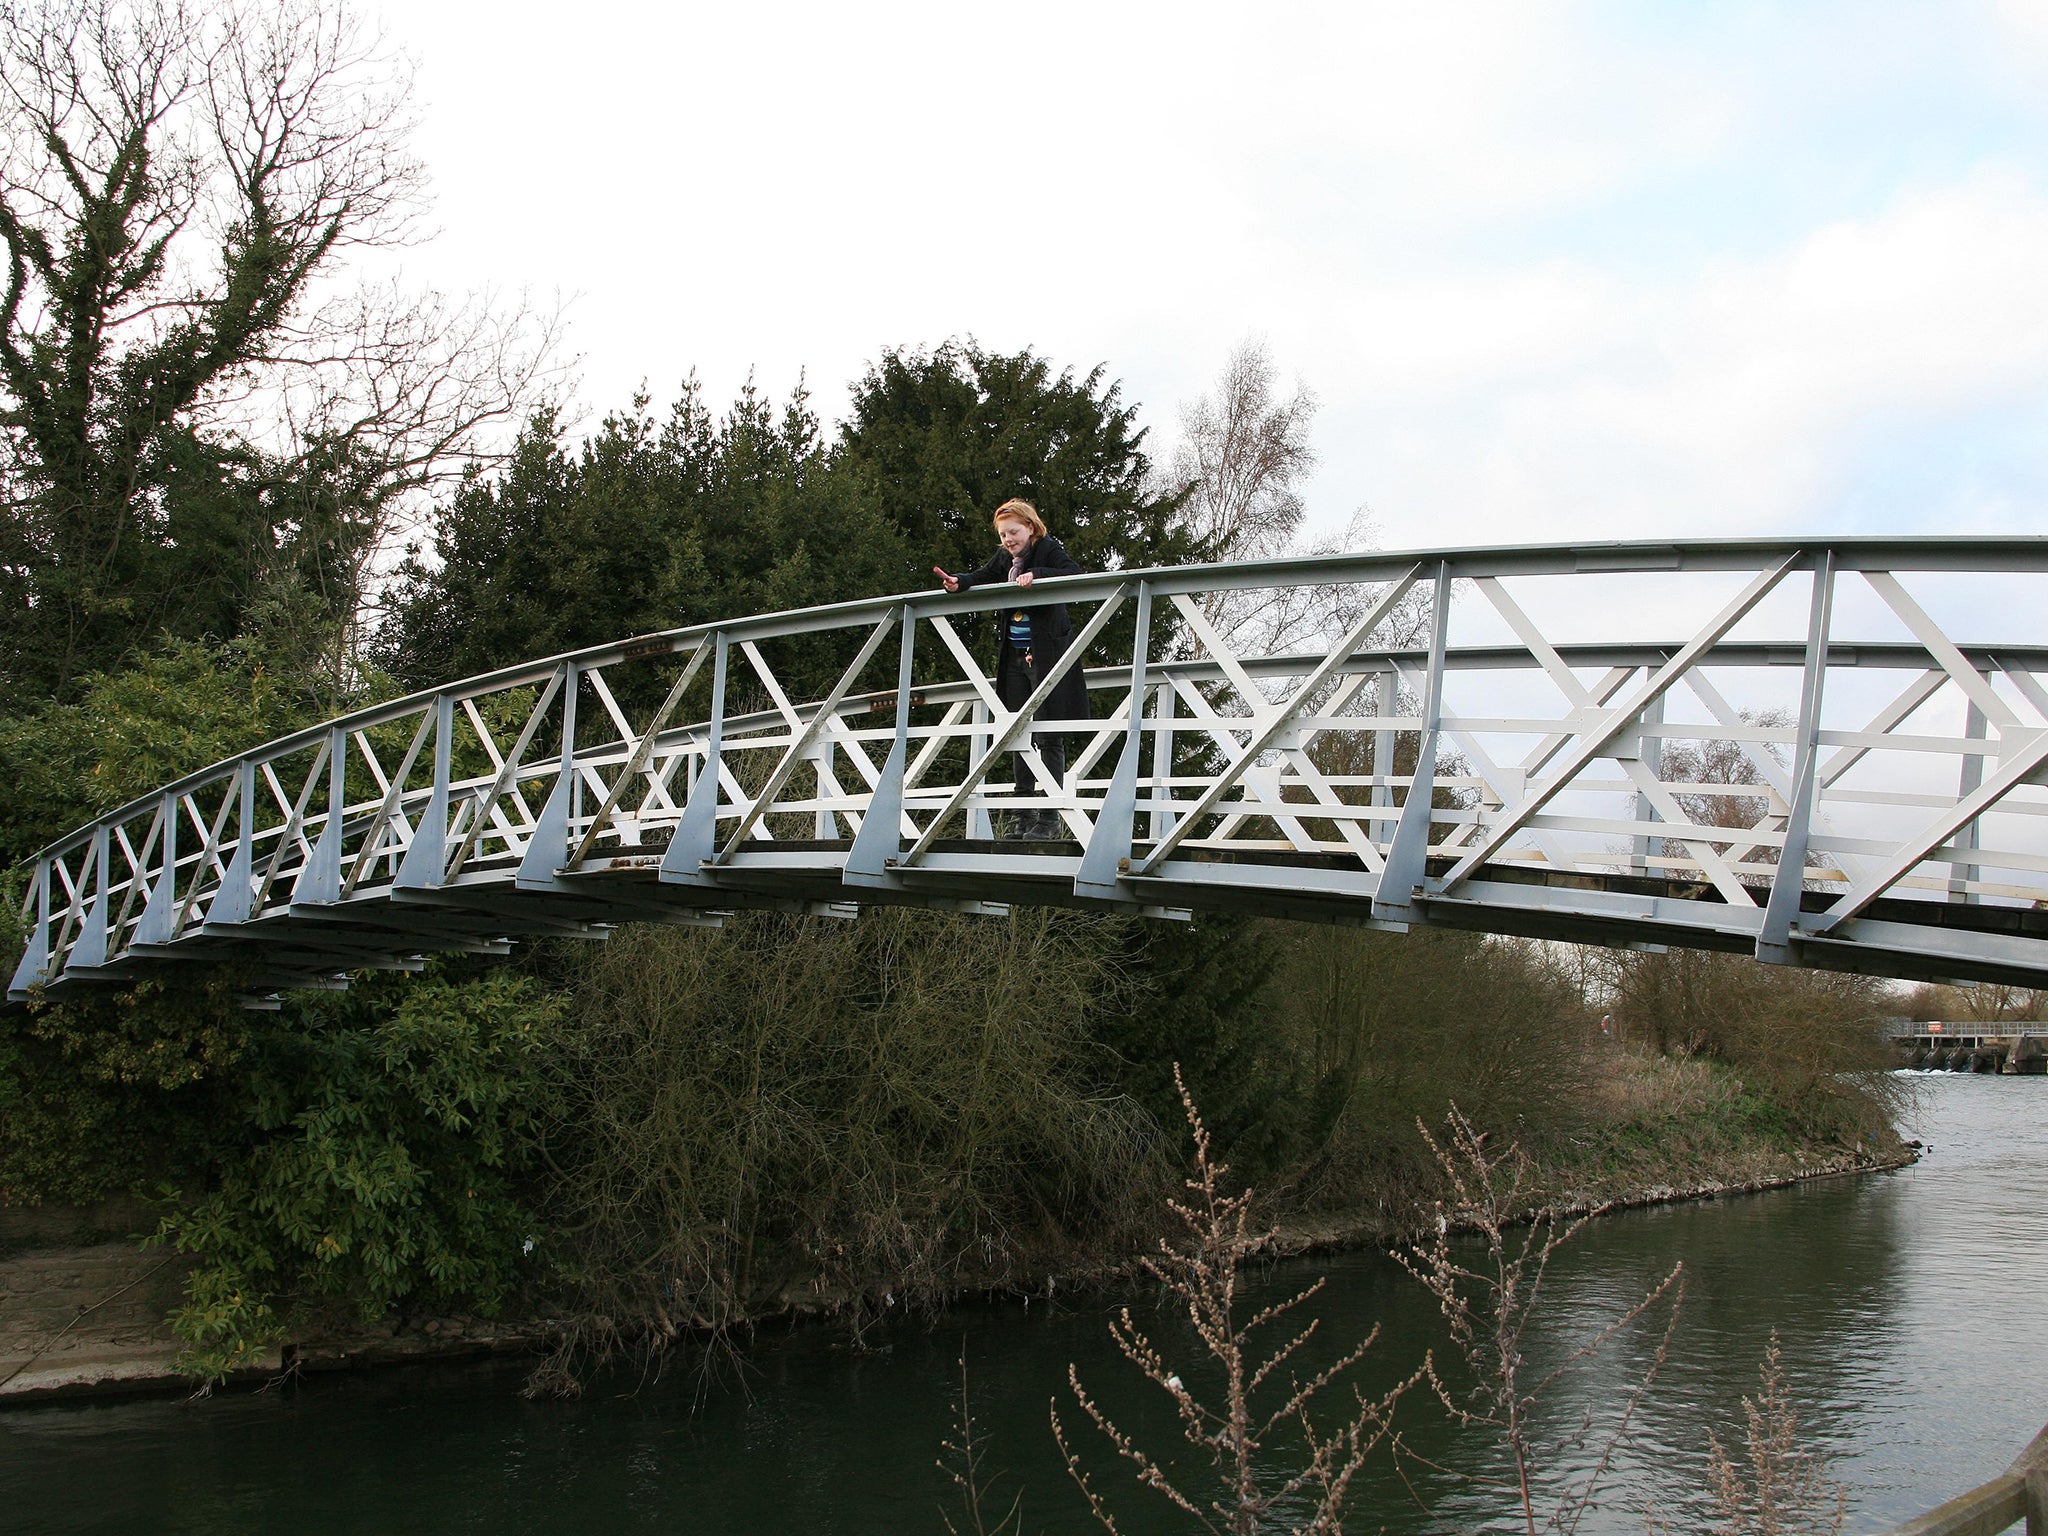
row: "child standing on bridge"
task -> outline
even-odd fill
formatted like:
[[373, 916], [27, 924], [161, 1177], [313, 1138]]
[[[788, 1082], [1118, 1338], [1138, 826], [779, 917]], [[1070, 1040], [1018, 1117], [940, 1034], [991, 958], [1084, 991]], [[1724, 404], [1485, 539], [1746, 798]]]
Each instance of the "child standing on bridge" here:
[[[1004, 707], [1015, 711], [1058, 664], [1074, 637], [1066, 606], [1055, 603], [1020, 605], [998, 610], [997, 690]], [[996, 509], [992, 519], [1002, 549], [979, 569], [954, 575], [933, 567], [948, 593], [1001, 581], [1027, 589], [1040, 577], [1082, 574], [1082, 569], [1048, 531], [1037, 510], [1027, 501], [1012, 498]], [[1046, 770], [1056, 783], [1063, 780], [1066, 767], [1063, 736], [1036, 730], [1036, 721], [1086, 718], [1088, 710], [1085, 682], [1078, 664], [1062, 677], [1036, 714], [1032, 736]], [[1019, 836], [1047, 838], [1058, 836], [1058, 816], [1053, 811], [1021, 811], [1014, 820]], [[1023, 752], [1011, 753], [1015, 792], [1021, 797], [1040, 793]]]

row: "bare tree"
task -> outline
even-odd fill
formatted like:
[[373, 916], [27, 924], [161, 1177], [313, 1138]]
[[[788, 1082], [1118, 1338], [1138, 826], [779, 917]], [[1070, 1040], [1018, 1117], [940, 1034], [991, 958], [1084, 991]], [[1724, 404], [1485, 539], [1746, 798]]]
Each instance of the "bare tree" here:
[[[1210, 1137], [1176, 1065], [1175, 1079], [1195, 1148], [1195, 1172], [1186, 1181], [1188, 1199], [1168, 1203], [1183, 1232], [1178, 1243], [1161, 1238], [1158, 1255], [1142, 1260], [1144, 1269], [1183, 1307], [1221, 1401], [1210, 1401], [1185, 1382], [1159, 1343], [1139, 1328], [1125, 1307], [1109, 1330], [1121, 1353], [1172, 1400], [1185, 1442], [1209, 1465], [1207, 1498], [1175, 1464], [1143, 1448], [1089, 1395], [1071, 1364], [1067, 1380], [1078, 1405], [1144, 1485], [1156, 1491], [1205, 1531], [1240, 1536], [1283, 1530], [1302, 1536], [1341, 1536], [1346, 1499], [1366, 1459], [1390, 1433], [1395, 1404], [1429, 1367], [1374, 1399], [1352, 1385], [1352, 1402], [1328, 1423], [1318, 1424], [1319, 1394], [1347, 1379], [1380, 1334], [1378, 1326], [1323, 1369], [1302, 1376], [1297, 1357], [1318, 1331], [1319, 1319], [1287, 1324], [1293, 1334], [1263, 1348], [1252, 1342], [1322, 1290], [1321, 1278], [1290, 1297], [1247, 1312], [1241, 1293], [1243, 1268], [1270, 1250], [1277, 1235], [1251, 1223], [1252, 1190], [1224, 1194], [1228, 1166], [1215, 1160]], [[1054, 1403], [1050, 1425], [1066, 1466], [1097, 1522], [1113, 1536], [1121, 1527], [1070, 1441]], [[1291, 1434], [1301, 1454], [1292, 1466], [1276, 1466], [1274, 1440]]]
[[[1299, 486], [1318, 462], [1309, 437], [1319, 402], [1305, 384], [1284, 399], [1278, 391], [1275, 367], [1264, 342], [1252, 337], [1234, 348], [1212, 393], [1182, 405], [1182, 439], [1166, 471], [1167, 489], [1185, 493], [1181, 514], [1202, 557], [1216, 561], [1322, 556], [1374, 547], [1378, 540], [1371, 511], [1361, 507], [1339, 537], [1306, 543], [1301, 537], [1306, 508]], [[1329, 643], [1354, 625], [1380, 595], [1376, 586], [1315, 583], [1209, 594], [1202, 599], [1203, 616], [1243, 653], [1277, 654]], [[1416, 593], [1374, 635], [1374, 643], [1397, 648], [1414, 642], [1426, 625], [1427, 601]]]
[[[252, 502], [313, 482], [328, 510], [324, 537], [348, 549], [335, 574], [356, 583], [409, 496], [457, 471], [547, 378], [552, 321], [481, 297], [462, 304], [385, 285], [345, 291], [340, 280], [352, 254], [413, 242], [426, 206], [425, 171], [408, 146], [414, 125], [409, 67], [340, 0], [47, 0], [0, 5], [0, 234], [8, 264], [0, 308], [0, 416], [9, 517], [0, 569], [11, 614], [37, 610], [28, 633], [11, 635], [0, 664], [17, 676], [32, 655], [54, 688], [152, 632], [179, 595], [161, 560], [182, 474], [232, 475]], [[288, 496], [271, 519], [274, 544], [309, 521]]]
[[[1543, 1530], [1571, 1536], [1591, 1509], [1616, 1457], [1633, 1435], [1637, 1412], [1666, 1360], [1683, 1298], [1682, 1263], [1545, 1373], [1530, 1368], [1524, 1345], [1541, 1302], [1551, 1260], [1599, 1211], [1567, 1215], [1540, 1201], [1530, 1184], [1532, 1165], [1519, 1145], [1493, 1145], [1453, 1104], [1442, 1143], [1417, 1122], [1444, 1176], [1452, 1199], [1439, 1203], [1434, 1235], [1394, 1256], [1435, 1297], [1471, 1383], [1455, 1392], [1430, 1365], [1427, 1374], [1439, 1401], [1456, 1424], [1494, 1435], [1508, 1459], [1508, 1478], [1492, 1478], [1456, 1470], [1417, 1452], [1397, 1436], [1395, 1455], [1455, 1479], [1494, 1490], [1511, 1499], [1527, 1536]], [[1638, 1378], [1610, 1409], [1610, 1420], [1596, 1441], [1591, 1408], [1552, 1441], [1539, 1429], [1543, 1401], [1573, 1366], [1582, 1365], [1668, 1300], [1665, 1327]], [[1460, 1235], [1476, 1233], [1481, 1251], [1469, 1258]], [[1568, 1469], [1567, 1456], [1591, 1450], [1590, 1460]]]
[[[1660, 773], [1665, 782], [1701, 786], [1674, 792], [1674, 799], [1696, 824], [1727, 828], [1758, 827], [1773, 811], [1773, 799], [1759, 759], [1765, 755], [1782, 766], [1782, 754], [1774, 745], [1719, 738], [1693, 740], [1673, 739], [1661, 744]], [[1793, 722], [1783, 710], [1744, 710], [1740, 717], [1746, 727], [1785, 728]], [[1775, 861], [1776, 849], [1756, 849], [1752, 855], [1759, 860]], [[1756, 794], [1729, 793], [1722, 789], [1756, 788]]]
[[1982, 982], [1959, 986], [1922, 983], [1911, 990], [1901, 1004], [1912, 1019], [1993, 1022], [2038, 1020], [2048, 1014], [2048, 989], [2027, 988], [2003, 983]]
[[1194, 488], [1184, 507], [1190, 528], [1209, 560], [1276, 557], [1288, 549], [1306, 509], [1297, 487], [1317, 462], [1308, 436], [1318, 402], [1306, 385], [1284, 400], [1276, 395], [1274, 368], [1263, 340], [1246, 339], [1232, 351], [1214, 392], [1182, 407], [1183, 440], [1172, 461], [1170, 475], [1177, 484]]

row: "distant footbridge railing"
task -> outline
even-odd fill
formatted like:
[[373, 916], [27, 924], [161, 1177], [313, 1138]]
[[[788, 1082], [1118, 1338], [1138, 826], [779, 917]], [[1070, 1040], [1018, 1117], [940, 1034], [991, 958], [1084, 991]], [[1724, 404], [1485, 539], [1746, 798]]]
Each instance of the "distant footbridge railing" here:
[[[1404, 929], [1418, 923], [1604, 944], [1728, 949], [1783, 963], [1919, 978], [2048, 982], [2048, 539], [1733, 540], [1433, 551], [1117, 572], [1046, 581], [1030, 597], [1069, 605], [1093, 717], [1039, 720], [1059, 674], [1009, 709], [969, 620], [1017, 601], [1015, 587], [920, 593], [679, 629], [513, 667], [356, 712], [183, 777], [72, 832], [36, 857], [9, 999], [127, 980], [199, 960], [242, 966], [254, 1001], [446, 951], [497, 952], [530, 935], [600, 936], [624, 921], [708, 922], [749, 905], [840, 914], [880, 901], [992, 913], [1014, 903], [1058, 903], [1173, 916], [1218, 909]], [[1019, 811], [1054, 820], [1052, 837], [1005, 838]], [[1063, 774], [1038, 749], [1053, 730], [1068, 746]], [[1028, 791], [1007, 783], [1016, 750], [1031, 768]]]

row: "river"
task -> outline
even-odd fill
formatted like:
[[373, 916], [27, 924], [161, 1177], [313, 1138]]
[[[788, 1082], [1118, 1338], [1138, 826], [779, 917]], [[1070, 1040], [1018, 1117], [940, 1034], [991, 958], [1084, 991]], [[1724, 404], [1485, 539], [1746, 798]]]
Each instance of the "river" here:
[[[971, 1392], [1007, 1496], [1022, 1487], [1026, 1531], [1092, 1529], [1051, 1448], [1045, 1416], [1071, 1361], [1125, 1427], [1170, 1455], [1173, 1428], [1157, 1390], [1141, 1383], [1106, 1343], [1107, 1302], [963, 1305], [934, 1327], [901, 1325], [858, 1355], [830, 1328], [805, 1327], [761, 1341], [738, 1381], [610, 1379], [574, 1403], [521, 1401], [516, 1364], [447, 1365], [315, 1378], [296, 1388], [189, 1402], [156, 1400], [58, 1405], [0, 1412], [0, 1529], [56, 1533], [458, 1532], [941, 1533], [945, 1481], [935, 1466], [965, 1348]], [[1613, 1216], [1591, 1224], [1558, 1260], [1530, 1367], [1539, 1370], [1681, 1259], [1689, 1282], [1670, 1357], [1585, 1532], [1643, 1532], [1649, 1512], [1674, 1531], [1701, 1524], [1707, 1429], [1735, 1441], [1758, 1361], [1774, 1326], [1806, 1436], [1847, 1491], [1850, 1532], [1902, 1519], [1997, 1474], [2048, 1416], [2048, 1080], [1936, 1074], [1918, 1078], [1911, 1129], [1930, 1149], [1912, 1169]], [[1377, 1381], [1409, 1369], [1443, 1339], [1429, 1299], [1383, 1256], [1361, 1254], [1281, 1266], [1268, 1288], [1330, 1277], [1314, 1307], [1333, 1338], [1385, 1324], [1371, 1360]], [[1417, 1483], [1436, 1509], [1426, 1515], [1383, 1461], [1356, 1488], [1351, 1529], [1402, 1532], [1509, 1530], [1498, 1504], [1441, 1480]], [[1656, 1340], [1630, 1336], [1593, 1366], [1567, 1375], [1548, 1426], [1613, 1404]], [[1085, 1425], [1078, 1432], [1130, 1535], [1188, 1529], [1127, 1479]], [[1418, 1445], [1453, 1466], [1483, 1469], [1487, 1453], [1417, 1396], [1400, 1411]], [[1179, 1335], [1147, 1299], [1137, 1312], [1165, 1340]]]

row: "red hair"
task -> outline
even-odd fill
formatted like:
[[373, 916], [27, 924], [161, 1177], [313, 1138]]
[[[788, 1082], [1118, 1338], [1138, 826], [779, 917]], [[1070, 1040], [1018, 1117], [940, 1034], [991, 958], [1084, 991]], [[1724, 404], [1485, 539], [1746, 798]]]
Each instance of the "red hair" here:
[[1035, 537], [1044, 537], [1047, 533], [1047, 526], [1032, 503], [1013, 497], [997, 508], [992, 517], [992, 523], [999, 524], [1007, 518], [1022, 523], [1031, 529]]

